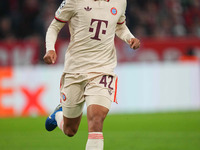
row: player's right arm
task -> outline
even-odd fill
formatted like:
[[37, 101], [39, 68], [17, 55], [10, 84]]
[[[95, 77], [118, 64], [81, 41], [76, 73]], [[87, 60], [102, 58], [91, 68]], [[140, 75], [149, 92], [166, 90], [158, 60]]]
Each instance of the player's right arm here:
[[62, 29], [65, 24], [65, 23], [57, 21], [55, 18], [50, 25], [47, 31], [46, 36], [46, 53], [44, 57], [43, 58], [45, 63], [50, 64], [55, 63], [57, 57], [55, 49], [55, 45], [59, 31]]
[[45, 62], [45, 63], [50, 64], [55, 63], [57, 57], [55, 49], [55, 45], [57, 38], [58, 35], [60, 31], [68, 20], [72, 19], [71, 18], [75, 13], [76, 0], [63, 0], [63, 1], [58, 9], [55, 14], [55, 19], [53, 19], [53, 20], [48, 28], [46, 35], [46, 53], [44, 57], [43, 58]]

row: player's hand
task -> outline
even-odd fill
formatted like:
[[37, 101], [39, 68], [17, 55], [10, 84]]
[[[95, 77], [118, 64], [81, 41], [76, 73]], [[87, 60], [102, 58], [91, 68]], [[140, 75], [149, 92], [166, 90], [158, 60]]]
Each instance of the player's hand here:
[[134, 49], [138, 49], [140, 47], [140, 43], [139, 39], [135, 38], [132, 38], [129, 40], [130, 48]]
[[45, 63], [50, 64], [54, 64], [56, 60], [57, 56], [56, 52], [53, 50], [49, 50], [49, 52], [48, 50], [43, 58]]

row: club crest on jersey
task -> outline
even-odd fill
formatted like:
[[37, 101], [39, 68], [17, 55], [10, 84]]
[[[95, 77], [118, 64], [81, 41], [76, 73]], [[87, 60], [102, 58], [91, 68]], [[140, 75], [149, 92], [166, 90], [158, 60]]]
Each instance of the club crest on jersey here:
[[112, 15], [117, 15], [117, 9], [114, 7], [112, 7], [111, 10]]

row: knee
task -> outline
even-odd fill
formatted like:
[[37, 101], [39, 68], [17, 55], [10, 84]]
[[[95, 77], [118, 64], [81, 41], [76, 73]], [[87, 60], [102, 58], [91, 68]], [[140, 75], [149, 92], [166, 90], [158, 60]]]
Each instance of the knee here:
[[65, 128], [64, 130], [64, 134], [68, 136], [68, 137], [72, 137], [76, 134], [77, 130], [69, 128]]

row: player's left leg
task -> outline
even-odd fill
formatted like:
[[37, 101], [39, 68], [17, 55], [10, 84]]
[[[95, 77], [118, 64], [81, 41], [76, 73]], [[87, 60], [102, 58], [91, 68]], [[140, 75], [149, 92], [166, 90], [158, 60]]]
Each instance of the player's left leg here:
[[[88, 131], [89, 130], [88, 140], [86, 146], [86, 150], [103, 150], [104, 141], [102, 132], [104, 119], [105, 119], [109, 111], [112, 101], [114, 101], [115, 103], [117, 88], [117, 76], [115, 75], [102, 75], [96, 74], [96, 76], [92, 78], [87, 86], [86, 85], [85, 92], [85, 99], [87, 107]], [[89, 74], [92, 75], [94, 74]]]
[[103, 130], [103, 123], [109, 111], [110, 105], [111, 105], [111, 101], [105, 97], [103, 96], [87, 96], [86, 100], [87, 108], [87, 112], [88, 128], [88, 132], [89, 132], [88, 136], [88, 140], [86, 146], [86, 150], [103, 150], [104, 145]]

